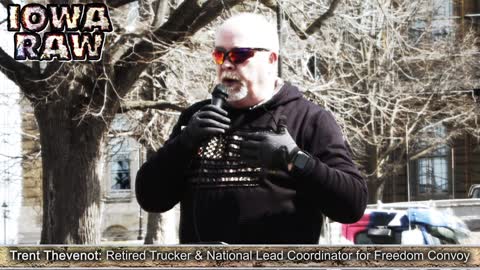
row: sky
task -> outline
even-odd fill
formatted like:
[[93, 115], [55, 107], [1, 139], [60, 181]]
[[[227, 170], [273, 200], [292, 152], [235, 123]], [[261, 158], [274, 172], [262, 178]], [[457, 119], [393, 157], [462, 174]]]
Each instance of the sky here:
[[[21, 161], [19, 157], [21, 154], [21, 126], [20, 109], [18, 102], [20, 97], [18, 87], [4, 76], [2, 72], [0, 75], [0, 245], [8, 244], [15, 244], [17, 241], [17, 223], [21, 202]], [[13, 33], [8, 32], [6, 22], [3, 22], [6, 17], [6, 9], [0, 8], [0, 26], [0, 47], [8, 53], [12, 54], [13, 50]], [[1, 207], [5, 202], [8, 207], [7, 219], [4, 218], [4, 213], [5, 207]]]

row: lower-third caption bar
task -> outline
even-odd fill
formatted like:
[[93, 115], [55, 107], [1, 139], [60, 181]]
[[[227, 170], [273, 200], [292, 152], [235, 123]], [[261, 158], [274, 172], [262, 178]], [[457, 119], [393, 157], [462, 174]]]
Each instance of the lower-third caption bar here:
[[480, 267], [480, 247], [428, 247], [382, 246], [349, 246], [341, 247], [311, 246], [154, 246], [132, 247], [78, 246], [19, 246], [17, 247], [0, 247], [0, 267], [43, 267], [47, 268], [60, 267], [176, 267], [259, 267], [361, 267], [463, 267], [467, 268]]

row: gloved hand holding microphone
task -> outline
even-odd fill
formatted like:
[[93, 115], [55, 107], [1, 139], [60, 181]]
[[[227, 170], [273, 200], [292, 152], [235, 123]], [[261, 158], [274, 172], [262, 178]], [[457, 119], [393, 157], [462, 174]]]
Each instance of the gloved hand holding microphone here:
[[227, 117], [228, 113], [222, 107], [225, 101], [228, 96], [225, 87], [221, 84], [217, 84], [212, 93], [212, 103], [203, 107], [192, 116], [187, 126], [182, 131], [180, 137], [182, 144], [186, 145], [189, 149], [193, 149], [199, 146], [204, 141], [211, 137], [223, 134], [230, 128], [231, 120]]

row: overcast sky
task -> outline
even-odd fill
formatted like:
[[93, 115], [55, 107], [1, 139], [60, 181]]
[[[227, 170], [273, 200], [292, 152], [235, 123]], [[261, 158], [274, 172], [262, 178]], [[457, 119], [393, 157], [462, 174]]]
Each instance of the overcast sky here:
[[[21, 124], [20, 113], [18, 104], [19, 96], [18, 88], [2, 74], [0, 74], [0, 173], [0, 206], [5, 202], [8, 206], [8, 217], [6, 220], [7, 244], [12, 244], [16, 243], [17, 235], [17, 220], [21, 203], [21, 160], [18, 158], [21, 153]], [[3, 22], [0, 26], [0, 45], [3, 50], [10, 54], [13, 52], [13, 33], [7, 32], [7, 23]], [[4, 207], [0, 207], [0, 245], [4, 244], [5, 238], [4, 233], [5, 229], [4, 224]], [[0, 8], [0, 22], [6, 18], [6, 8]]]

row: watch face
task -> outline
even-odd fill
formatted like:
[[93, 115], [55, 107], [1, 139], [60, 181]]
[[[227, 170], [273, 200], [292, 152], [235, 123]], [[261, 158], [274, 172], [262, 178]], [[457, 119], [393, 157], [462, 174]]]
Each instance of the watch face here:
[[300, 150], [297, 154], [293, 163], [295, 167], [302, 169], [305, 168], [306, 165], [309, 159], [309, 156], [301, 151]]

